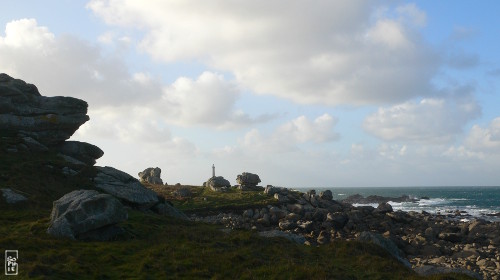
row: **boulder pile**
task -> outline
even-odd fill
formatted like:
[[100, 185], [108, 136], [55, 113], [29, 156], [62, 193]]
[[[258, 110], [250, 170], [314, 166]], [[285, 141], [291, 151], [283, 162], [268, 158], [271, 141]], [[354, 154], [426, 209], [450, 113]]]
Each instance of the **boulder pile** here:
[[[313, 245], [327, 244], [336, 239], [368, 241], [383, 247], [406, 265], [410, 264], [418, 272], [424, 274], [435, 271], [448, 272], [465, 272], [474, 277], [480, 275], [486, 279], [496, 279], [500, 277], [500, 223], [482, 220], [460, 221], [460, 213], [448, 215], [435, 215], [424, 212], [412, 212], [394, 211], [388, 202], [381, 202], [377, 208], [370, 206], [362, 206], [356, 207], [349, 203], [333, 200], [330, 191], [321, 192], [318, 196], [314, 190], [303, 193], [283, 188], [268, 185], [263, 193], [275, 197], [276, 203], [263, 207], [251, 208], [240, 211], [222, 212], [216, 215], [203, 217], [192, 215], [193, 220], [225, 225], [229, 228], [237, 228], [252, 229], [264, 232], [279, 230], [287, 234], [289, 238], [299, 235], [305, 238], [303, 243]], [[271, 236], [280, 236], [274, 232]]]

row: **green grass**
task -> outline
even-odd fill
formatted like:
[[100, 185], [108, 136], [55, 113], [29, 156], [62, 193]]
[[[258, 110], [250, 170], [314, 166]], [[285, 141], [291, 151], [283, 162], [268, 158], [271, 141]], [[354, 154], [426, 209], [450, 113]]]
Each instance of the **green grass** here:
[[206, 187], [195, 187], [191, 189], [193, 193], [193, 197], [185, 200], [176, 200], [172, 201], [177, 208], [188, 213], [194, 212], [197, 213], [216, 213], [223, 210], [243, 210], [256, 207], [263, 207], [277, 202], [273, 197], [266, 195], [262, 192], [252, 191], [247, 191], [243, 192], [231, 187], [228, 192], [216, 192]]
[[[226, 234], [213, 225], [193, 223], [131, 210], [128, 221], [123, 224], [126, 234], [111, 242], [84, 242], [53, 238], [46, 234], [47, 221], [46, 213], [29, 210], [9, 210], [0, 217], [0, 248], [19, 250], [19, 269], [21, 278], [46, 278], [49, 274], [51, 279], [126, 279], [130, 278], [149, 279], [173, 278], [178, 279], [372, 279], [422, 279], [396, 261], [385, 252], [374, 245], [352, 242], [338, 241], [326, 246], [312, 247], [292, 243], [284, 239], [276, 238], [269, 239], [260, 237], [253, 231], [233, 231]], [[441, 276], [433, 279], [468, 279], [466, 278], [444, 278], [452, 276]]]
[[[94, 188], [89, 178], [95, 171], [90, 167], [77, 176], [64, 176], [60, 171], [65, 164], [57, 155], [50, 153], [7, 153], [0, 156], [0, 188], [9, 187], [25, 193], [29, 198], [29, 202], [9, 206], [0, 197], [0, 253], [7, 249], [19, 250], [19, 279], [31, 278], [38, 279], [230, 279], [469, 279], [464, 276], [442, 275], [430, 278], [421, 278], [374, 245], [342, 241], [337, 241], [327, 246], [313, 247], [295, 244], [285, 239], [275, 238], [270, 239], [259, 237], [255, 231], [236, 230], [226, 234], [215, 225], [191, 222], [130, 210], [128, 220], [122, 224], [125, 234], [110, 242], [85, 242], [54, 238], [46, 233], [53, 201], [72, 190]], [[174, 201], [175, 205], [186, 211], [204, 213], [226, 209], [243, 209], [275, 203], [274, 199], [257, 192], [240, 192], [235, 190], [225, 193], [217, 193], [204, 188], [192, 188], [194, 195], [190, 199]], [[3, 274], [0, 270], [0, 279]]]

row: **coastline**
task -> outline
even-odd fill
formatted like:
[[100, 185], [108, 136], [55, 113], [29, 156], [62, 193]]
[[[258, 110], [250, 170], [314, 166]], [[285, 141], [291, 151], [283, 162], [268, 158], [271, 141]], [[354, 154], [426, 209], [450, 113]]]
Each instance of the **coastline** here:
[[424, 212], [394, 210], [389, 203], [381, 203], [376, 207], [361, 205], [354, 205], [334, 200], [329, 190], [318, 193], [313, 190], [302, 192], [268, 186], [264, 193], [275, 197], [277, 204], [256, 208], [222, 211], [215, 215], [192, 214], [190, 218], [194, 221], [204, 222], [223, 225], [227, 230], [240, 229], [256, 230], [265, 235], [285, 237], [296, 242], [312, 246], [322, 246], [339, 239], [348, 241], [363, 240], [362, 236], [371, 235], [372, 240], [381, 240], [395, 245], [398, 249], [393, 255], [405, 261], [417, 272], [424, 275], [439, 272], [455, 272], [464, 273], [479, 279], [497, 279], [500, 275], [500, 222], [493, 222], [482, 219], [460, 220], [461, 212], [442, 215]]
[[[500, 203], [500, 186], [433, 186], [431, 187], [366, 187], [344, 188], [323, 188], [317, 189], [318, 191], [331, 190], [333, 195], [333, 199], [340, 200], [345, 199], [351, 195], [360, 194], [365, 196], [376, 195], [391, 197], [395, 197], [407, 195], [413, 198], [428, 198], [413, 202], [400, 202], [388, 201], [395, 210], [410, 211], [423, 211], [439, 215], [439, 214], [455, 218], [455, 214], [458, 210], [462, 216], [456, 218], [472, 220], [480, 218], [490, 221], [500, 221]], [[360, 203], [359, 206], [371, 206], [376, 207], [376, 203], [366, 204]], [[298, 189], [300, 191], [305, 192], [309, 189]]]

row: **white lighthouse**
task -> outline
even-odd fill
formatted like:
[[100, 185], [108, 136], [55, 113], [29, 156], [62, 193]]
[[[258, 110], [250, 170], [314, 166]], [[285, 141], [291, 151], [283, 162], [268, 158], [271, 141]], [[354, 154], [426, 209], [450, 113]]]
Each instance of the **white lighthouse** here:
[[212, 168], [212, 177], [215, 177], [215, 166], [213, 163]]

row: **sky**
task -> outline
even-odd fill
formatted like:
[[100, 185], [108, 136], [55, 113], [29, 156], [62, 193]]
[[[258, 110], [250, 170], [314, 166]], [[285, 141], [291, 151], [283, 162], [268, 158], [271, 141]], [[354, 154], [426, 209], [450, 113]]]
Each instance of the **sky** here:
[[163, 182], [200, 185], [211, 176], [213, 163], [217, 174], [236, 184], [236, 175], [246, 172], [259, 174], [262, 184], [301, 188], [392, 186], [500, 186], [500, 144], [500, 19], [496, 13], [500, 8], [499, 1], [383, 1], [214, 0], [122, 0], [2, 0], [0, 15], [0, 72], [36, 85], [43, 96], [74, 96], [89, 102], [89, 120], [70, 139], [92, 143], [106, 152], [96, 165], [115, 167], [137, 177], [137, 173], [149, 167], [161, 167]]

